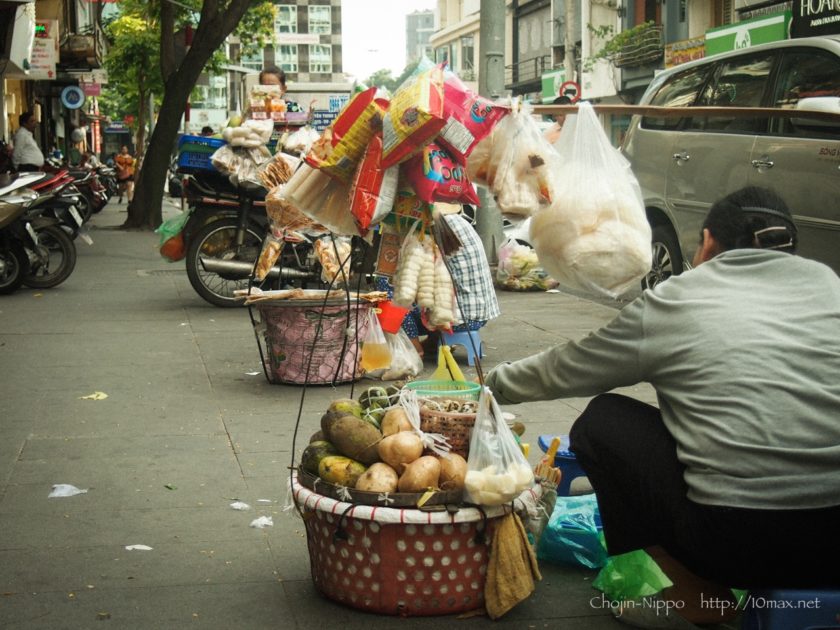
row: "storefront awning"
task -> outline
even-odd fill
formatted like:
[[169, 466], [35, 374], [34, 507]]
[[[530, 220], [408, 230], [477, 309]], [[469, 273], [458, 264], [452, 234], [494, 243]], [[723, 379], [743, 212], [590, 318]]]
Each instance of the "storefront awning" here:
[[706, 56], [747, 48], [751, 46], [788, 39], [788, 29], [791, 18], [791, 13], [786, 11], [778, 14], [743, 21], [733, 24], [708, 30], [705, 37]]

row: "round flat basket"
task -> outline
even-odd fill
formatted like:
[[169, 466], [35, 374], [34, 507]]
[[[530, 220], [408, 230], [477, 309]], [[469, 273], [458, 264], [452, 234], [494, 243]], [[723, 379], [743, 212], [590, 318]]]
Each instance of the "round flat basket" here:
[[473, 383], [462, 381], [419, 380], [410, 382], [405, 385], [407, 389], [416, 391], [418, 398], [430, 397], [441, 398], [457, 398], [471, 400], [478, 400], [481, 389], [481, 385], [477, 383]]
[[[397, 508], [416, 508], [418, 503], [425, 493], [380, 493], [363, 491], [340, 487], [320, 479], [305, 470], [298, 469], [297, 474], [299, 484], [312, 491], [339, 501], [344, 500], [361, 505], [390, 507]], [[433, 506], [441, 510], [453, 508], [456, 512], [463, 500], [463, 490], [445, 491], [441, 490], [433, 493], [424, 503], [424, 508]]]

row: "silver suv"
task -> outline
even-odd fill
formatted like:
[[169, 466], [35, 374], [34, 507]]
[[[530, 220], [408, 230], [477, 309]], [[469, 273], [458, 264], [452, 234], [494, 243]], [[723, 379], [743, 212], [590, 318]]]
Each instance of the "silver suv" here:
[[[702, 221], [713, 202], [747, 184], [772, 188], [788, 202], [799, 230], [799, 254], [822, 261], [840, 273], [840, 121], [773, 117], [710, 117], [658, 118], [634, 116], [622, 148], [640, 182], [653, 235], [653, 268], [642, 284], [649, 287], [689, 267], [699, 239]], [[713, 56], [667, 70], [655, 77], [639, 104], [677, 107], [710, 106], [818, 109], [840, 113], [840, 35], [781, 41]]]

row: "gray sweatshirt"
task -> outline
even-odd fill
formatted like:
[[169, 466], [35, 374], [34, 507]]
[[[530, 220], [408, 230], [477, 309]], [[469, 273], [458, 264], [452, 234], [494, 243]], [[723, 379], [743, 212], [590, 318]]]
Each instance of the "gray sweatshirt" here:
[[831, 269], [817, 262], [779, 252], [743, 249], [722, 253], [711, 260], [648, 291], [627, 307], [609, 324], [580, 341], [566, 344], [492, 370], [487, 382], [501, 404], [569, 397], [591, 396], [644, 381], [655, 387], [664, 423], [677, 442], [678, 457], [685, 466], [689, 498], [699, 503], [758, 509], [806, 509], [840, 505], [840, 280]]

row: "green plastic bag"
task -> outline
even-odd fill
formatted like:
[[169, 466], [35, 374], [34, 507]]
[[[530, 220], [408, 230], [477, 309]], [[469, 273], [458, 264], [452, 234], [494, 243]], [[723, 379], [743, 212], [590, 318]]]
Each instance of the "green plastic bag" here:
[[632, 552], [610, 557], [593, 582], [593, 586], [603, 592], [610, 601], [634, 600], [655, 594], [673, 584], [648, 554], [643, 550], [637, 550]]
[[162, 245], [168, 240], [178, 235], [183, 229], [190, 215], [190, 212], [182, 212], [164, 221], [154, 232], [161, 234], [160, 241], [160, 245]]

